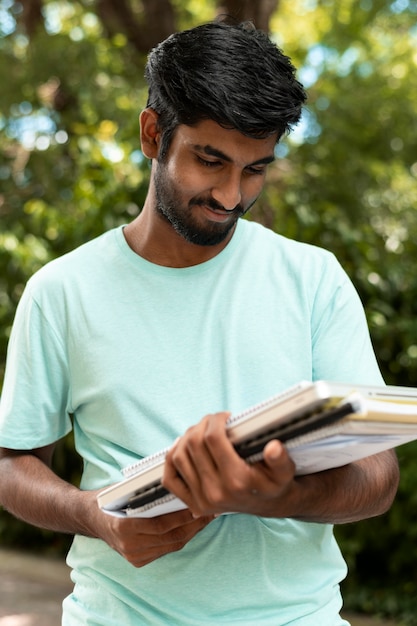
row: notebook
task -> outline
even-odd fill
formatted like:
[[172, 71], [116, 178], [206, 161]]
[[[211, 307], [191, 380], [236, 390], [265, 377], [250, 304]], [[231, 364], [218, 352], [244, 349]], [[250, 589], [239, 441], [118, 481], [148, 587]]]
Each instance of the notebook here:
[[[371, 386], [342, 384], [325, 381], [309, 382], [303, 381], [281, 393], [230, 417], [226, 425], [228, 435], [239, 455], [249, 463], [254, 463], [262, 459], [262, 452], [267, 442], [277, 438], [285, 444], [296, 466], [296, 475], [312, 473], [347, 464], [354, 461], [417, 439], [417, 388], [389, 386]], [[123, 469], [124, 479], [99, 493], [97, 499], [99, 507], [107, 513], [119, 516], [135, 516], [150, 517], [186, 508], [185, 504], [161, 485], [167, 447]]]

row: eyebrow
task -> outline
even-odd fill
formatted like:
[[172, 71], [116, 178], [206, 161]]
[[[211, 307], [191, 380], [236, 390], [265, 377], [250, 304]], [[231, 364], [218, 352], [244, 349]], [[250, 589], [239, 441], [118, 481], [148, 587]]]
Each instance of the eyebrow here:
[[[232, 162], [232, 159], [221, 151], [209, 145], [203, 146], [198, 144], [193, 147], [197, 150], [204, 153], [210, 156], [216, 157], [223, 160], [227, 162]], [[266, 165], [272, 163], [275, 159], [275, 155], [270, 155], [247, 165], [246, 167], [252, 167], [258, 165]]]

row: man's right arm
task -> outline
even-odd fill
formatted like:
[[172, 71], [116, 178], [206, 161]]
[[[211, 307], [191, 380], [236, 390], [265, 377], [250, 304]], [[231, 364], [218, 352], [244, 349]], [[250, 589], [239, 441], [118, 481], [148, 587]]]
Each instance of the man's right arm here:
[[97, 491], [83, 491], [58, 477], [51, 468], [54, 444], [29, 451], [19, 451], [0, 448], [0, 504], [13, 515], [32, 525], [59, 532], [71, 534], [79, 534], [104, 540], [109, 545], [135, 566], [140, 567], [170, 552], [179, 550], [196, 534], [212, 520], [213, 516], [194, 519], [188, 510], [148, 519], [136, 518], [132, 519], [118, 518], [103, 513], [99, 508], [96, 501]]

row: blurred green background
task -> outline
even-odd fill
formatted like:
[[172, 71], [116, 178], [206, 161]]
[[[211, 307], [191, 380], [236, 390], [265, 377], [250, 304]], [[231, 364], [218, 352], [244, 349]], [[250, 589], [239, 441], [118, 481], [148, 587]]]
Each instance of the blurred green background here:
[[[0, 0], [0, 380], [3, 376], [6, 348], [14, 311], [28, 277], [44, 263], [116, 225], [130, 221], [138, 213], [145, 197], [149, 171], [140, 151], [137, 119], [147, 97], [143, 74], [147, 51], [170, 33], [212, 19], [217, 13], [228, 13], [240, 19], [251, 18], [291, 56], [310, 97], [300, 126], [277, 148], [278, 161], [271, 167], [265, 192], [250, 216], [285, 235], [332, 249], [346, 269], [363, 299], [376, 352], [387, 383], [417, 386], [417, 4], [417, 0], [211, 0], [20, 0]], [[391, 511], [379, 518], [335, 529], [351, 571], [343, 591], [348, 609], [395, 617], [405, 624], [417, 624], [417, 443], [398, 448], [402, 477], [399, 492]], [[31, 528], [0, 510], [0, 545], [63, 553], [70, 539]], [[78, 481], [80, 466], [68, 439], [60, 444], [55, 460], [57, 472], [69, 480]]]

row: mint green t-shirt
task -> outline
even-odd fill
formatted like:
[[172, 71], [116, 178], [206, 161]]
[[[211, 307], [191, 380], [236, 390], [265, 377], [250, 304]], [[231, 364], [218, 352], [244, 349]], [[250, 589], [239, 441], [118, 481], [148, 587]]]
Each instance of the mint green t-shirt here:
[[[362, 305], [353, 286], [333, 255], [321, 249], [289, 240], [257, 224], [241, 219], [230, 242], [219, 255], [200, 265], [179, 269], [154, 265], [135, 254], [126, 244], [122, 228], [115, 229], [42, 268], [29, 282], [20, 303], [10, 341], [6, 374], [0, 412], [0, 446], [28, 450], [59, 440], [73, 427], [76, 447], [84, 461], [81, 489], [102, 488], [122, 478], [121, 468], [168, 445], [205, 414], [226, 409], [236, 413], [302, 380], [326, 379], [341, 382], [383, 384], [370, 341]], [[181, 549], [137, 570], [101, 540], [76, 536], [67, 561], [73, 569], [74, 591], [64, 602], [63, 626], [121, 626], [154, 625], [183, 626], [237, 624], [244, 626], [342, 626], [339, 584], [347, 570], [329, 525], [237, 514], [219, 517]]]

